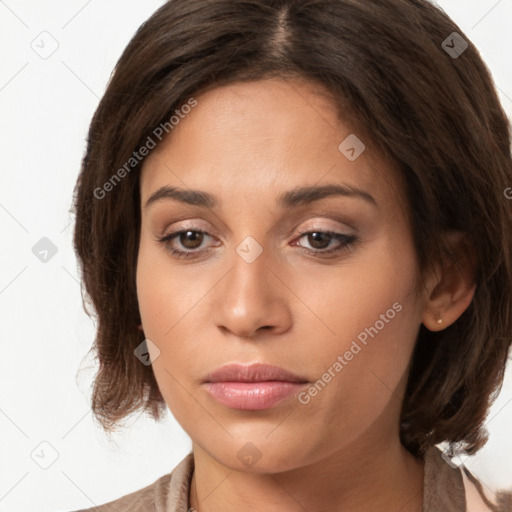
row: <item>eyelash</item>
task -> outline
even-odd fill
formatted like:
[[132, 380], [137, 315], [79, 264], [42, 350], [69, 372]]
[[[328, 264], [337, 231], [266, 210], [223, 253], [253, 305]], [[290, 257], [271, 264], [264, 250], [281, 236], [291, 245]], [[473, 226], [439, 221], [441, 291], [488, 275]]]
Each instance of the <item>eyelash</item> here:
[[[316, 255], [327, 255], [340, 253], [352, 249], [353, 244], [359, 241], [355, 235], [348, 235], [328, 230], [311, 230], [309, 231], [298, 231], [301, 235], [299, 239], [303, 238], [306, 235], [316, 233], [320, 233], [325, 235], [329, 235], [333, 238], [329, 242], [333, 240], [337, 240], [344, 243], [340, 246], [334, 249], [326, 250], [321, 249], [317, 250], [308, 249], [301, 246], [304, 250]], [[194, 257], [201, 252], [199, 251], [182, 251], [177, 249], [173, 249], [170, 245], [171, 241], [184, 233], [190, 232], [208, 235], [208, 233], [200, 229], [185, 228], [168, 234], [156, 240], [163, 245], [166, 250], [170, 252], [173, 257], [182, 258], [189, 258]]]

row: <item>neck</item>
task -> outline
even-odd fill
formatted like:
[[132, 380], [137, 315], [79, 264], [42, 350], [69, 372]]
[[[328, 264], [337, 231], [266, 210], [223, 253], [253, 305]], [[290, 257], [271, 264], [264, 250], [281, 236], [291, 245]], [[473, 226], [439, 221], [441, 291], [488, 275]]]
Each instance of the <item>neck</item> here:
[[398, 438], [386, 443], [372, 443], [368, 439], [360, 439], [352, 445], [345, 447], [314, 463], [288, 471], [276, 473], [258, 473], [233, 470], [215, 459], [194, 443], [193, 448], [195, 466], [189, 496], [190, 505], [199, 512], [234, 511], [296, 512], [329, 510], [335, 512], [350, 512], [399, 510], [403, 512], [421, 512], [423, 500], [423, 462], [412, 456], [400, 443]]

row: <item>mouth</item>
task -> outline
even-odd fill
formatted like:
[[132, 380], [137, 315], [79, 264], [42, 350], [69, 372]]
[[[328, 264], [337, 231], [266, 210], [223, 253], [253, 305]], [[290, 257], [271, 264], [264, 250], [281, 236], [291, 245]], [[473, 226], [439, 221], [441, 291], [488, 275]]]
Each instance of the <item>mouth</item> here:
[[236, 363], [224, 366], [207, 375], [203, 382], [210, 395], [217, 401], [230, 408], [248, 410], [260, 410], [270, 408], [295, 394], [310, 382], [305, 378], [279, 367], [260, 363], [245, 365]]

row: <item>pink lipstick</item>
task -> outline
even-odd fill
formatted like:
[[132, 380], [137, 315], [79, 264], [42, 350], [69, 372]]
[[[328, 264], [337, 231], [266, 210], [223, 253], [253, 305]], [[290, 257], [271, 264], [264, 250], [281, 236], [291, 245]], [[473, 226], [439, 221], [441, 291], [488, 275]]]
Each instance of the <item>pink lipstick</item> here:
[[276, 366], [259, 363], [247, 365], [236, 363], [223, 366], [209, 374], [204, 380], [204, 385], [212, 397], [222, 404], [233, 409], [254, 410], [268, 409], [282, 400], [295, 394], [309, 382], [306, 378], [298, 375]]

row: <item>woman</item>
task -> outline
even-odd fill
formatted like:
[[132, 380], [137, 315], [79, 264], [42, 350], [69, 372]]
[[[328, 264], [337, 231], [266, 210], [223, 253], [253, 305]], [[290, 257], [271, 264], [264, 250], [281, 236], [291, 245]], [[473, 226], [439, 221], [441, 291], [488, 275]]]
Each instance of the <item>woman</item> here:
[[[127, 415], [141, 408], [159, 420], [168, 408], [191, 438], [193, 450], [174, 470], [146, 488], [90, 510], [227, 511], [232, 510], [441, 511], [512, 510], [510, 493], [491, 494], [460, 462], [462, 456], [474, 454], [486, 441], [484, 423], [493, 393], [500, 389], [511, 342], [512, 210], [506, 193], [512, 182], [509, 126], [486, 68], [472, 43], [443, 12], [423, 0], [281, 0], [174, 0], [165, 4], [139, 29], [121, 57], [91, 125], [82, 170], [77, 183], [75, 243], [85, 288], [99, 319], [95, 348], [100, 363], [92, 398], [93, 411], [108, 433]], [[445, 453], [435, 445], [450, 443]]]

